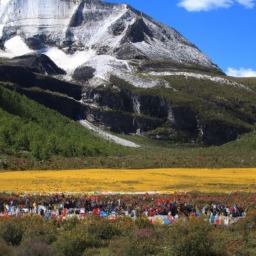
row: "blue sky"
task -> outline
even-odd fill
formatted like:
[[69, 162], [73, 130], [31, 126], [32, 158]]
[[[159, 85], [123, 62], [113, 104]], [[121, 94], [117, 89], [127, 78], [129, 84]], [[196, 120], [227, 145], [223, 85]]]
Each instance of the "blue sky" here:
[[194, 44], [208, 56], [212, 59], [213, 63], [217, 64], [221, 69], [229, 75], [236, 76], [256, 76], [256, 0], [125, 0], [125, 2], [121, 0], [106, 0], [107, 2], [120, 3], [126, 3], [158, 20], [159, 21], [174, 28]]

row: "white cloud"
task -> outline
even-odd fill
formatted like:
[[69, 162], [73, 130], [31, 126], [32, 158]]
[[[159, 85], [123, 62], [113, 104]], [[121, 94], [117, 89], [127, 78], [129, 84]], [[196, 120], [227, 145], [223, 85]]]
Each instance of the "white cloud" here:
[[227, 69], [226, 73], [228, 76], [239, 77], [256, 77], [256, 71], [249, 68], [250, 69], [240, 68], [241, 69], [228, 68], [228, 71]]
[[208, 11], [213, 9], [222, 8], [228, 8], [232, 6], [233, 4], [237, 3], [242, 5], [246, 7], [247, 8], [253, 8], [255, 4], [255, 0], [180, 0], [180, 1], [178, 4], [179, 7], [183, 7], [188, 11], [192, 11], [190, 12], [197, 11]]
[[236, 0], [239, 4], [243, 5], [247, 8], [253, 8], [255, 4], [255, 0]]

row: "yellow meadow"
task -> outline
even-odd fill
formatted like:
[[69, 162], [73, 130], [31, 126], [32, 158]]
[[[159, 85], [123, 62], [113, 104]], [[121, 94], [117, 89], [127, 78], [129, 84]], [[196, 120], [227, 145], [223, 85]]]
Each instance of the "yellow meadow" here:
[[39, 171], [22, 171], [0, 172], [0, 191], [29, 192], [88, 192], [97, 191], [106, 192], [110, 191], [117, 192], [163, 191], [161, 192], [188, 191], [196, 190], [203, 192], [255, 191], [256, 185], [256, 168], [203, 169], [196, 169], [174, 168], [172, 169], [152, 169], [130, 170], [97, 169], [93, 170]]

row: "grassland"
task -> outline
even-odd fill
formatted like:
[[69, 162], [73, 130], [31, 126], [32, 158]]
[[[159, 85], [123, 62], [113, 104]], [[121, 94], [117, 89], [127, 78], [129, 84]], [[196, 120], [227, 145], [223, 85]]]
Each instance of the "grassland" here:
[[116, 192], [162, 191], [163, 192], [187, 191], [214, 192], [229, 192], [240, 191], [251, 192], [256, 190], [256, 168], [243, 168], [211, 169], [196, 169], [174, 168], [172, 169], [154, 169], [132, 170], [116, 170], [108, 169], [86, 170], [49, 171], [3, 172], [0, 173], [0, 190], [7, 191], [12, 191], [17, 193], [24, 192], [91, 192], [96, 191], [105, 192], [109, 191]]

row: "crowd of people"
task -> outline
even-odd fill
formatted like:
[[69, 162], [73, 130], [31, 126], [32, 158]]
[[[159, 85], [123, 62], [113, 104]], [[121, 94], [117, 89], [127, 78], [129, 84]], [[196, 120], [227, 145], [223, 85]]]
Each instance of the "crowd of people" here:
[[86, 195], [75, 197], [71, 195], [67, 196], [63, 194], [55, 194], [41, 197], [20, 195], [18, 196], [5, 197], [0, 195], [0, 216], [14, 216], [19, 217], [37, 214], [44, 218], [55, 217], [60, 220], [67, 219], [72, 217], [83, 218], [88, 214], [97, 215], [113, 219], [120, 215], [125, 215], [135, 219], [143, 216], [148, 218], [151, 223], [156, 223], [168, 224], [172, 223], [179, 218], [187, 218], [204, 216], [207, 217], [210, 223], [216, 225], [221, 224], [228, 225], [233, 222], [236, 222], [240, 217], [246, 217], [245, 210], [242, 206], [236, 205], [229, 206], [224, 204], [206, 203], [202, 205], [194, 204], [190, 203], [186, 200], [178, 198], [172, 199], [168, 197], [164, 197], [146, 194], [137, 196], [136, 198], [126, 195], [119, 197], [115, 195], [105, 196]]

